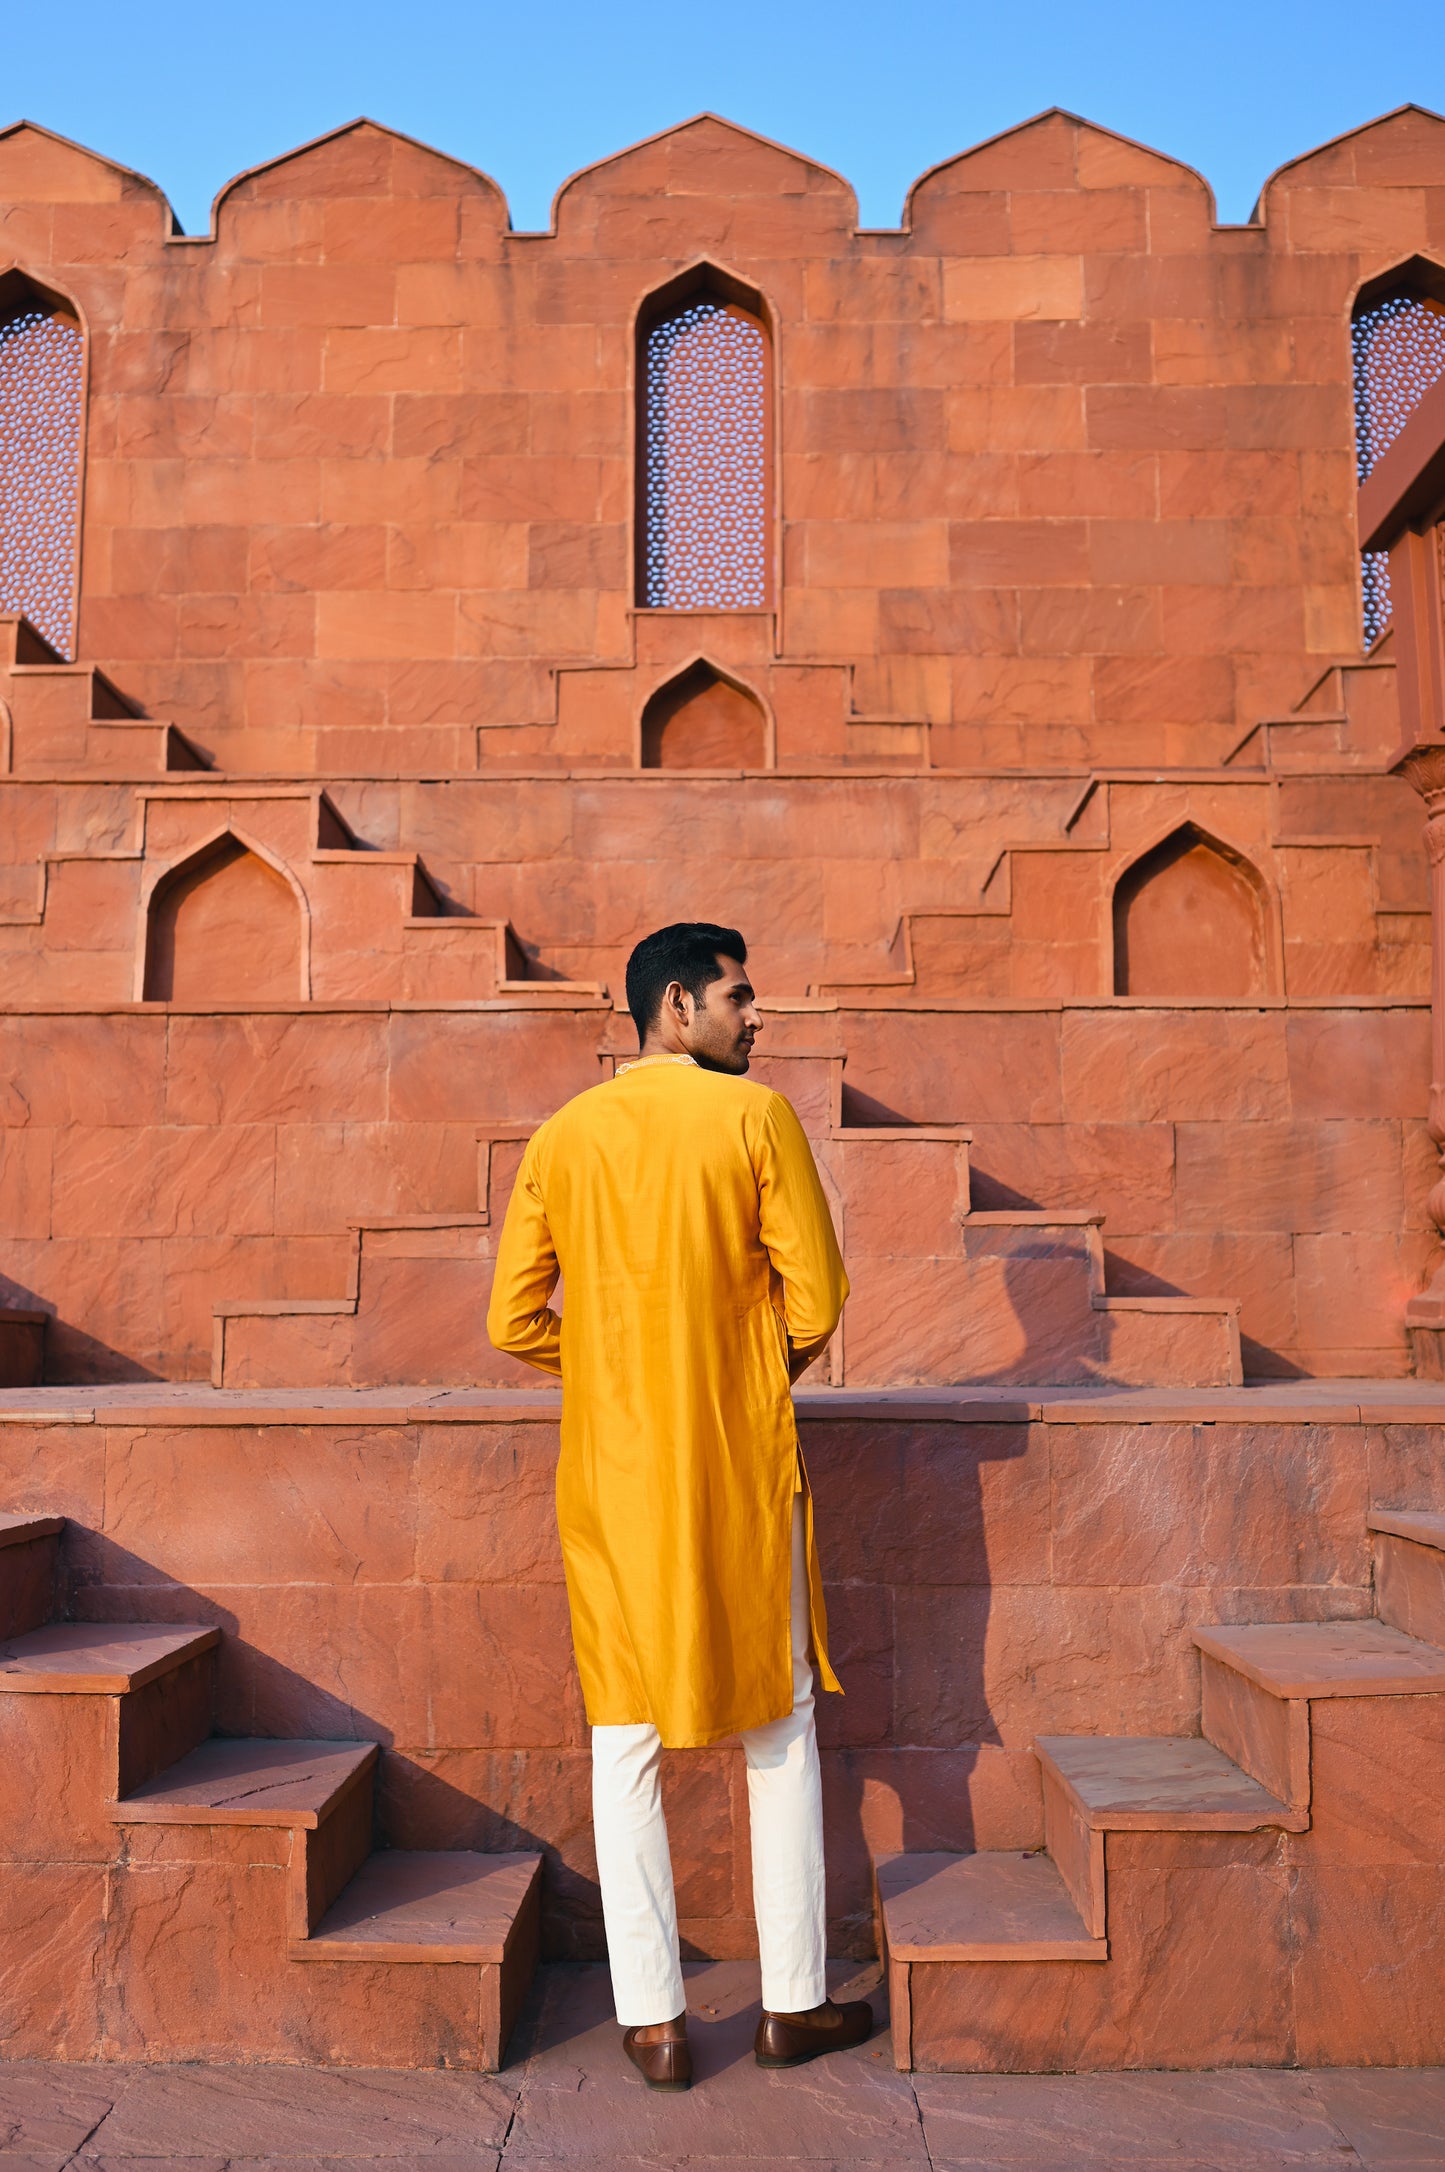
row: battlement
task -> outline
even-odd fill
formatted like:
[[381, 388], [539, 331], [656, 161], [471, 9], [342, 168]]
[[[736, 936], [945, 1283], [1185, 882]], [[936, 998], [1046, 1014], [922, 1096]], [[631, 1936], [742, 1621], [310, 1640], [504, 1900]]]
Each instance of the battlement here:
[[[1441, 277], [1445, 121], [1408, 107], [1282, 168], [1247, 227], [1217, 226], [1207, 185], [1187, 167], [1059, 111], [1043, 115], [923, 175], [897, 231], [859, 230], [848, 184], [815, 162], [706, 115], [584, 170], [560, 190], [550, 232], [513, 233], [500, 192], [472, 168], [362, 121], [229, 183], [206, 236], [180, 236], [158, 191], [104, 159], [25, 124], [0, 135], [0, 176], [19, 281], [70, 315], [86, 343], [80, 653], [107, 658], [144, 714], [165, 716], [224, 770], [432, 774], [574, 762], [593, 715], [608, 759], [631, 764], [657, 673], [644, 661], [659, 624], [743, 682], [777, 727], [777, 761], [928, 757], [935, 765], [1213, 763], [1360, 644], [1350, 310], [1392, 274]], [[646, 586], [643, 394], [650, 326], [701, 293], [758, 327], [759, 523], [752, 602], [696, 641]], [[634, 675], [603, 700], [598, 670]]]

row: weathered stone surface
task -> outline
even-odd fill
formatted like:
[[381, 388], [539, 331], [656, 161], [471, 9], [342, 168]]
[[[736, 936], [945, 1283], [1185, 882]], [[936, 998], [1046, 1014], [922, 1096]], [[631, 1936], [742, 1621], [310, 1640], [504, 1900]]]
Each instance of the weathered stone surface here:
[[[75, 666], [10, 618], [0, 631], [7, 825], [0, 847], [2, 1300], [42, 1315], [53, 1380], [153, 1382], [159, 1414], [0, 1428], [0, 1507], [67, 1514], [60, 1605], [83, 1622], [217, 1625], [220, 1724], [384, 1742], [383, 1816], [435, 1847], [541, 1846], [556, 1950], [596, 1950], [585, 1813], [586, 1745], [550, 1504], [552, 1433], [413, 1405], [425, 1387], [523, 1384], [482, 1333], [495, 1238], [526, 1132], [631, 1047], [620, 973], [639, 932], [690, 911], [741, 922], [769, 1013], [758, 1076], [793, 1096], [817, 1144], [854, 1276], [831, 1384], [1080, 1389], [1069, 1413], [805, 1425], [847, 1699], [824, 1715], [835, 1922], [855, 1950], [867, 1939], [867, 1847], [1032, 1846], [1041, 1823], [1028, 1746], [1038, 1728], [1186, 1732], [1198, 1717], [1194, 1627], [1355, 1622], [1372, 1604], [1362, 1507], [1439, 1507], [1433, 1418], [1302, 1404], [1291, 1417], [1177, 1400], [1189, 1380], [1230, 1382], [1234, 1303], [1250, 1374], [1402, 1375], [1412, 1363], [1403, 1310], [1439, 1264], [1429, 1213], [1427, 891], [1414, 796], [1389, 769], [1401, 713], [1390, 644], [1361, 653], [1347, 321], [1361, 284], [1440, 240], [1441, 124], [1411, 109], [1282, 168], [1255, 227], [1222, 234], [1197, 176], [1068, 115], [1049, 114], [925, 175], [893, 241], [858, 232], [846, 182], [707, 116], [573, 177], [550, 235], [515, 244], [490, 182], [368, 123], [338, 132], [223, 191], [214, 237], [177, 249], [150, 186], [28, 127], [0, 143], [17, 259], [87, 327], [86, 541]], [[636, 313], [658, 271], [713, 255], [766, 303], [782, 483], [768, 596], [748, 612], [633, 610]], [[1216, 1970], [1259, 1860], [1121, 1853], [1158, 1950], [1179, 1935], [1179, 1976], [1151, 2005], [1127, 1940], [1109, 2012], [1066, 1989], [1036, 2023], [1049, 2056], [1167, 2057], [1193, 1998], [1201, 2056], [1284, 2056], [1261, 2009], [1226, 2037]], [[182, 2030], [205, 2005], [204, 1895], [250, 1968], [225, 1858], [156, 1850], [125, 1863], [137, 1949], [185, 1955], [154, 2014], [113, 2001], [116, 2030]], [[688, 1935], [731, 1954], [750, 1939], [736, 1751], [669, 1766]], [[274, 2045], [412, 2057], [432, 2025], [465, 2057], [491, 2024], [438, 1986], [390, 2028], [385, 1980], [358, 1965], [332, 2019], [289, 2008]], [[57, 1818], [44, 1767], [89, 1774], [104, 1747], [58, 1695], [11, 1727], [12, 1847]], [[199, 1674], [137, 1693], [116, 1737], [120, 1775], [148, 1768], [200, 1713]], [[698, 668], [748, 729], [671, 751], [744, 767], [701, 775], [644, 734]], [[207, 1377], [296, 1396], [285, 1424], [167, 1420], [164, 1382]], [[1339, 1829], [1310, 1877], [1370, 1873], [1364, 1743], [1339, 1737]], [[396, 1388], [397, 1408], [320, 1424], [306, 1396]], [[1088, 1398], [1112, 1378], [1170, 1391], [1093, 1423]], [[1382, 1604], [1429, 1627], [1420, 1581], [1384, 1572]], [[1401, 1761], [1401, 1798], [1424, 1800], [1428, 1728]], [[1414, 1871], [1409, 1832], [1382, 1819], [1378, 1845]], [[1231, 1888], [1207, 1946], [1204, 1876]], [[1351, 2026], [1371, 2057], [1389, 2000]], [[101, 1845], [82, 1808], [68, 1861]], [[15, 1573], [14, 1625], [41, 1604]], [[1299, 1725], [1277, 1756], [1298, 1786]]]

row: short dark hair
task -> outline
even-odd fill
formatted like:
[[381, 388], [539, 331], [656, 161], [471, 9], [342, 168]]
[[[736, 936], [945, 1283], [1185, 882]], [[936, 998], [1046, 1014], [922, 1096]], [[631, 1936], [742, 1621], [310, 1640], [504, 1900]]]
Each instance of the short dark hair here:
[[676, 923], [649, 934], [631, 951], [626, 970], [627, 1003], [641, 1043], [659, 1013], [668, 985], [676, 980], [700, 1003], [707, 986], [721, 977], [720, 954], [745, 964], [748, 950], [738, 930], [707, 923]]

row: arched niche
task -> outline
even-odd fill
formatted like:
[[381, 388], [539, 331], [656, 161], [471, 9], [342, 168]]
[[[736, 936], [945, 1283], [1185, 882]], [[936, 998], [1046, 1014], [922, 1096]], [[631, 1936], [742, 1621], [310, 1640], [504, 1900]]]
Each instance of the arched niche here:
[[76, 310], [65, 298], [13, 269], [0, 276], [0, 612], [23, 615], [60, 657], [74, 658], [78, 584], [86, 372], [85, 335]]
[[[1421, 397], [1445, 375], [1445, 267], [1419, 254], [1364, 284], [1356, 297], [1351, 320], [1353, 383], [1358, 477], [1362, 482], [1408, 421]], [[1362, 553], [1361, 568], [1364, 637], [1368, 647], [1384, 632], [1391, 615], [1387, 552]]]
[[752, 693], [701, 659], [653, 693], [644, 710], [641, 728], [641, 760], [643, 768], [728, 769], [758, 769], [767, 765], [767, 719], [761, 704]]
[[1129, 867], [1116, 885], [1113, 903], [1114, 994], [1172, 1001], [1190, 998], [1247, 999], [1265, 994], [1268, 988], [1268, 942], [1264, 894], [1257, 872], [1239, 855], [1187, 822]]
[[162, 877], [151, 895], [147, 912], [143, 999], [199, 1004], [297, 1000], [305, 994], [305, 932], [300, 898], [283, 874], [231, 832], [216, 837]]
[[637, 321], [636, 595], [644, 608], [711, 611], [764, 608], [771, 599], [773, 463], [773, 379], [771, 330], [761, 295], [714, 267], [699, 264], [666, 284], [645, 301]]

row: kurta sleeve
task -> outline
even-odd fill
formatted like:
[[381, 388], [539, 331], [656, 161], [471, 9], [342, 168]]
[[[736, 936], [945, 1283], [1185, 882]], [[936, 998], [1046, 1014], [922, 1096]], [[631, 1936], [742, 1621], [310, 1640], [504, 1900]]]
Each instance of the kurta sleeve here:
[[505, 1216], [487, 1319], [487, 1332], [492, 1345], [550, 1374], [561, 1375], [561, 1321], [547, 1303], [558, 1278], [558, 1261], [546, 1215], [537, 1170], [539, 1133], [527, 1145]]
[[759, 1194], [761, 1239], [783, 1283], [785, 1320], [795, 1377], [821, 1350], [837, 1326], [849, 1288], [830, 1213], [807, 1138], [789, 1101], [775, 1092], [763, 1113], [754, 1152]]

